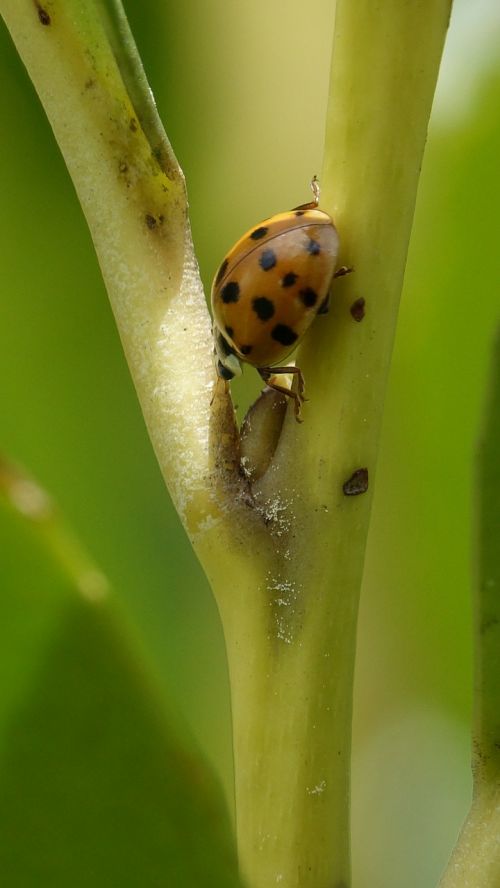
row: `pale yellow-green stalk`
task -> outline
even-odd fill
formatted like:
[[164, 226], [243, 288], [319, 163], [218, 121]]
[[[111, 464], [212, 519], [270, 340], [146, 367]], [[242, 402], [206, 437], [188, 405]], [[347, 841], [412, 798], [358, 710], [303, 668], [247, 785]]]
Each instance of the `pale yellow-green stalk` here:
[[[242, 876], [250, 888], [345, 888], [349, 883], [349, 757], [356, 617], [385, 389], [427, 125], [450, 8], [450, 0], [418, 0], [414, 3], [338, 0], [324, 165], [322, 207], [333, 214], [342, 240], [341, 262], [353, 266], [356, 272], [334, 283], [330, 316], [312, 328], [296, 357], [306, 376], [309, 397], [300, 427], [290, 411], [274, 429], [276, 449], [266, 472], [251, 485], [241, 474], [238, 433], [224, 384], [215, 387], [210, 326], [190, 237], [183, 178], [155, 112], [133, 43], [117, 3], [69, 0], [0, 0], [0, 9], [42, 101], [75, 184], [94, 241], [128, 361], [159, 463], [177, 509], [213, 588], [224, 626], [232, 690], [238, 846]], [[253, 428], [254, 446], [270, 448], [269, 433]], [[361, 478], [358, 495], [346, 495], [345, 483]], [[349, 309], [363, 299], [366, 316], [356, 319]]]

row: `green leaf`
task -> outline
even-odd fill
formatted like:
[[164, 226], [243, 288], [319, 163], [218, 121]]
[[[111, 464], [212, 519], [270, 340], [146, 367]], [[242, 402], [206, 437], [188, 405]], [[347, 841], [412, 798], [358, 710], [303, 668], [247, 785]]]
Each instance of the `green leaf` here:
[[12, 888], [115, 886], [237, 886], [236, 863], [228, 819], [217, 784], [179, 725], [166, 718], [165, 706], [101, 574], [95, 568], [58, 515], [47, 495], [29, 480], [0, 464], [0, 645], [2, 652], [0, 693], [0, 870], [2, 883]]

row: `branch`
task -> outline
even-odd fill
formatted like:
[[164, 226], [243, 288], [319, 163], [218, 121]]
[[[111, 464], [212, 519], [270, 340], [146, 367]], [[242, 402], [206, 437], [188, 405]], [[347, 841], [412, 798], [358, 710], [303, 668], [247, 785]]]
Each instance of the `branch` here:
[[187, 201], [182, 173], [160, 122], [133, 40], [118, 2], [68, 0], [0, 0], [0, 10], [38, 92], [71, 175], [92, 236], [124, 348], [159, 463], [177, 509], [191, 536], [219, 509], [210, 477], [209, 419], [214, 377], [210, 321], [197, 268], [187, 217]]
[[[239, 604], [244, 614], [254, 616], [253, 624], [240, 620], [241, 633], [226, 632], [233, 693], [239, 846], [244, 871], [252, 888], [264, 888], [279, 880], [285, 886], [349, 885], [349, 768], [353, 672], [357, 609], [386, 385], [427, 128], [451, 6], [450, 0], [425, 0], [416, 4], [390, 0], [381, 7], [367, 0], [337, 0], [321, 206], [333, 215], [341, 239], [340, 263], [354, 267], [354, 273], [333, 283], [331, 315], [315, 323], [297, 353], [297, 363], [304, 372], [310, 401], [304, 406], [304, 424], [298, 427], [289, 409], [267, 472], [252, 487], [254, 499], [266, 519], [275, 554], [253, 593], [251, 605]], [[260, 628], [254, 614], [261, 609]]]

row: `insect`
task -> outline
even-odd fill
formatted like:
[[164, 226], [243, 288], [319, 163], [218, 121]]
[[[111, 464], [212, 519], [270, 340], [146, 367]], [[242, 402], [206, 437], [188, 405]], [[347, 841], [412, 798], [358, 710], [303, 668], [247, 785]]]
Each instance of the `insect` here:
[[[339, 249], [339, 239], [332, 218], [318, 207], [320, 194], [318, 181], [315, 176], [311, 183], [315, 201], [273, 216], [255, 226], [240, 238], [223, 260], [216, 274], [212, 289], [212, 302], [217, 373], [226, 381], [241, 373], [240, 361], [254, 366], [267, 385], [293, 399], [296, 419], [300, 422], [305, 389], [303, 374], [297, 366], [282, 364], [296, 346], [317, 315], [328, 312], [329, 293]], [[297, 391], [280, 384], [276, 377], [282, 374], [293, 374], [297, 380]]]

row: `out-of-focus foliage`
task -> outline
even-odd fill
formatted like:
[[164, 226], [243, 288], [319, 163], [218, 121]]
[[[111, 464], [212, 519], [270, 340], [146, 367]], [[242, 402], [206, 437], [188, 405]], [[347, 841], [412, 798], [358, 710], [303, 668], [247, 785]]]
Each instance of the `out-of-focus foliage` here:
[[[9, 469], [0, 480], [0, 575], [2, 579], [0, 722], [0, 870], [2, 882], [14, 888], [33, 886], [158, 886], [168, 884], [188, 888], [197, 884], [237, 888], [236, 858], [222, 795], [178, 725], [173, 729], [171, 714], [167, 723], [165, 704], [144, 669], [138, 650], [104, 581], [95, 569], [71, 570], [71, 536], [61, 527], [45, 529], [44, 492], [20, 477], [10, 485], [22, 510], [10, 506], [8, 491], [3, 485]], [[42, 505], [32, 517], [26, 517], [25, 505], [40, 499]], [[66, 557], [64, 562], [53, 554], [56, 548]]]
[[[467, 808], [469, 793], [469, 726], [471, 695], [471, 612], [470, 597], [473, 458], [497, 304], [498, 258], [495, 212], [500, 202], [498, 174], [500, 71], [478, 89], [475, 102], [446, 123], [433, 119], [423, 172], [387, 406], [361, 610], [355, 725], [354, 788], [355, 888], [421, 888], [436, 882]], [[120, 594], [164, 691], [175, 699], [230, 791], [231, 769], [228, 692], [222, 636], [211, 595], [166, 495], [142, 423], [88, 235], [67, 174], [33, 90], [2, 27], [0, 35], [1, 108], [5, 134], [0, 145], [2, 288], [0, 314], [0, 448], [27, 465], [53, 493]], [[126, 4], [167, 131], [187, 176], [195, 240], [206, 285], [227, 247], [256, 220], [307, 199], [310, 175], [320, 172], [333, 7], [329, 0], [280, 4], [232, 4], [219, 0], [167, 4]], [[1, 596], [0, 622], [21, 626], [29, 608], [23, 596]], [[243, 404], [257, 387], [251, 370], [236, 393]], [[25, 694], [16, 668], [0, 693]], [[50, 618], [35, 615], [41, 640], [51, 631]], [[29, 674], [33, 689], [43, 680], [41, 661]]]

